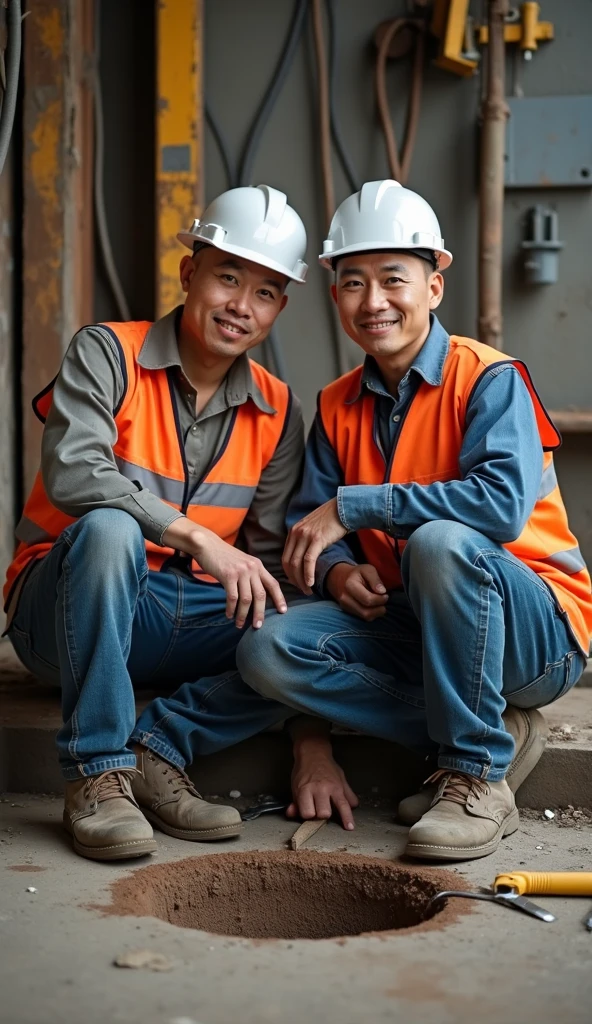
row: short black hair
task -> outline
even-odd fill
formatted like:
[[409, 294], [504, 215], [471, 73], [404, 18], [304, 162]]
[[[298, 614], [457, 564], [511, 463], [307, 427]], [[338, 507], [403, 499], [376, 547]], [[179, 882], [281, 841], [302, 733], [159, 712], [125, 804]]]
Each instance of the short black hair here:
[[[423, 260], [429, 267], [429, 275], [439, 269], [439, 258], [433, 250], [425, 248], [402, 249], [388, 248], [389, 249], [366, 250], [360, 253], [362, 255], [370, 251], [378, 253], [399, 253], [405, 255], [413, 255]], [[346, 253], [334, 258], [332, 262], [332, 267], [335, 273], [339, 261], [344, 258], [359, 254], [355, 253]]]

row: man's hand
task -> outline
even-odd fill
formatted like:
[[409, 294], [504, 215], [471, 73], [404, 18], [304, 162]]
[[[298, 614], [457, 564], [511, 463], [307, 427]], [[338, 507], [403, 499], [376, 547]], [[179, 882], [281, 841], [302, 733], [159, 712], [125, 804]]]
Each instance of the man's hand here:
[[266, 594], [270, 596], [279, 612], [284, 613], [287, 609], [285, 598], [278, 583], [265, 568], [260, 560], [228, 544], [211, 531], [195, 524], [185, 517], [179, 517], [167, 528], [162, 539], [164, 545], [180, 550], [194, 558], [203, 570], [218, 580], [223, 586], [227, 593], [226, 614], [229, 619], [234, 617], [237, 628], [243, 628], [252, 604], [253, 628], [258, 629], [262, 626], [265, 614]]
[[306, 594], [311, 595], [315, 577], [316, 562], [319, 556], [324, 550], [344, 537], [348, 532], [339, 519], [337, 508], [337, 499], [334, 498], [322, 505], [292, 527], [289, 533], [282, 560], [283, 567], [290, 581]]
[[325, 587], [344, 611], [369, 622], [385, 615], [388, 593], [375, 567], [369, 564], [351, 566], [347, 563], [337, 563], [328, 573], [325, 582]]
[[358, 798], [348, 785], [343, 771], [333, 758], [330, 740], [322, 736], [311, 736], [294, 742], [294, 766], [292, 774], [292, 788], [293, 802], [287, 809], [287, 816], [292, 818], [298, 816], [305, 820], [317, 818], [329, 819], [332, 815], [333, 807], [339, 812], [345, 830], [354, 830], [354, 825], [352, 809], [358, 806]]

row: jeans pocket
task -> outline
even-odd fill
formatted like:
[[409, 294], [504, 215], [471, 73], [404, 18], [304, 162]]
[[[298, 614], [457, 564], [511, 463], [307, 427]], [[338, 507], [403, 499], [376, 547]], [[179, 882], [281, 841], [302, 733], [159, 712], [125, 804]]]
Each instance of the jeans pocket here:
[[17, 627], [12, 623], [8, 632], [8, 636], [19, 659], [29, 672], [36, 676], [43, 682], [56, 686], [60, 686], [60, 679], [59, 668], [44, 659], [33, 648], [30, 635]]
[[533, 709], [543, 707], [556, 701], [568, 691], [578, 680], [583, 670], [584, 660], [581, 654], [577, 651], [570, 651], [561, 659], [554, 663], [548, 664], [544, 673], [523, 687], [511, 693], [503, 693], [508, 703], [516, 707]]

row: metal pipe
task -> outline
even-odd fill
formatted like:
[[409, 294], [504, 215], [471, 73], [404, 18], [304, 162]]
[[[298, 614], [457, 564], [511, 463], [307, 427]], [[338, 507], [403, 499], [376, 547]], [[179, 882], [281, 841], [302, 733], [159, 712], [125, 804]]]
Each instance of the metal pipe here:
[[482, 108], [479, 232], [479, 314], [478, 333], [480, 341], [498, 349], [502, 347], [502, 261], [504, 182], [505, 124], [509, 112], [505, 99], [505, 57], [504, 24], [508, 9], [508, 0], [488, 0], [488, 21], [489, 33], [487, 63], [486, 91]]

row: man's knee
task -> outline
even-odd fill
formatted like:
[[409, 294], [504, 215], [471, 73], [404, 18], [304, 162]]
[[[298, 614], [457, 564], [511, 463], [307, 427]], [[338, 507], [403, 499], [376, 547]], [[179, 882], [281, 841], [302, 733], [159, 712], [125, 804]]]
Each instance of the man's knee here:
[[68, 528], [69, 539], [97, 559], [112, 564], [114, 560], [119, 560], [127, 553], [133, 553], [144, 548], [144, 540], [139, 525], [133, 517], [123, 510], [108, 508], [88, 512]]
[[282, 681], [285, 677], [285, 667], [282, 656], [282, 646], [276, 625], [279, 616], [268, 615], [262, 627], [257, 630], [250, 628], [241, 639], [236, 652], [237, 667], [243, 680], [260, 695], [269, 699], [282, 700]]
[[438, 580], [443, 583], [460, 569], [462, 564], [467, 558], [472, 559], [485, 539], [473, 529], [457, 522], [446, 520], [435, 520], [418, 527], [407, 541], [403, 554], [401, 568], [403, 577], [406, 582], [413, 578], [422, 577], [431, 581]]

